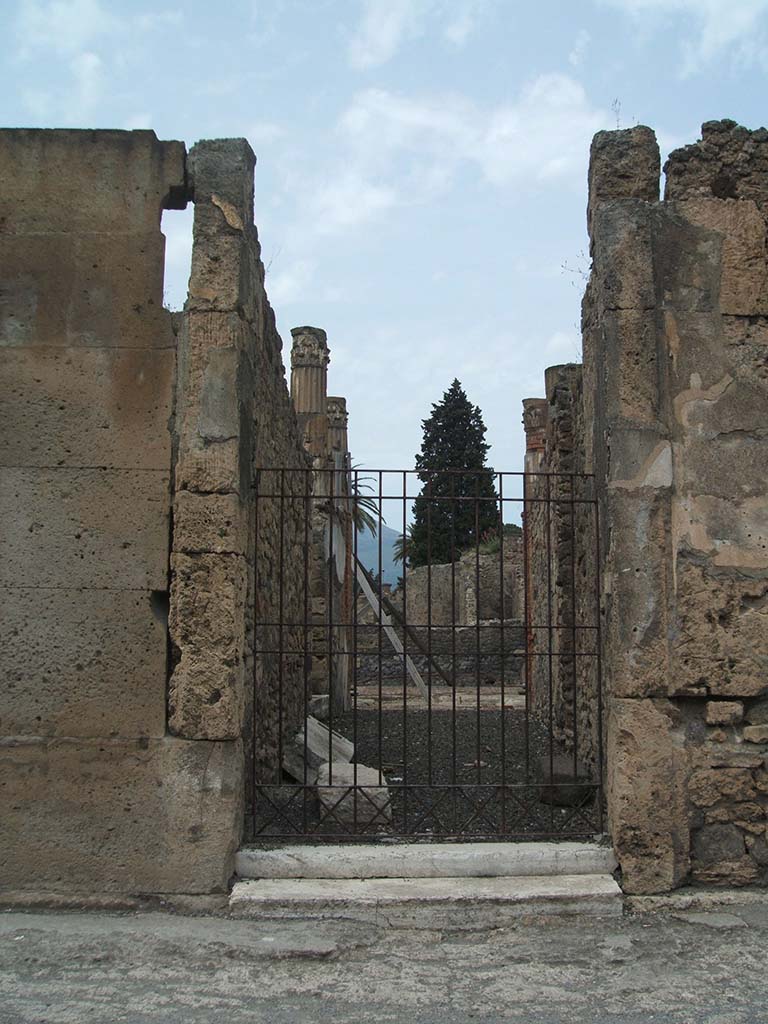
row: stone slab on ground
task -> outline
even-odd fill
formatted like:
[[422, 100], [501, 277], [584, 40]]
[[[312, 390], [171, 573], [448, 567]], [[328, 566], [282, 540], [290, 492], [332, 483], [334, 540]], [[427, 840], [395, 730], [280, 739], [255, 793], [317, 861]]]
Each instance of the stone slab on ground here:
[[252, 916], [262, 918], [338, 918], [375, 923], [385, 922], [391, 927], [428, 929], [453, 928], [466, 929], [498, 927], [517, 915], [540, 914], [622, 915], [622, 892], [611, 875], [562, 875], [482, 879], [474, 878], [402, 878], [337, 880], [329, 879], [250, 880], [236, 883], [231, 894], [230, 909], [235, 916]]
[[291, 878], [478, 877], [608, 874], [616, 869], [617, 863], [611, 847], [597, 843], [562, 842], [478, 843], [414, 843], [376, 844], [293, 845], [275, 848], [243, 848], [237, 854], [236, 871], [240, 878]]
[[301, 728], [295, 738], [294, 743], [304, 757], [306, 732], [306, 752], [308, 764], [316, 768], [329, 761], [340, 762], [350, 762], [354, 755], [354, 745], [346, 738], [317, 719], [310, 715], [306, 718], [306, 726]]
[[333, 762], [323, 764], [319, 767], [316, 781], [318, 799], [325, 815], [324, 821], [329, 824], [336, 823], [343, 830], [353, 831], [357, 828], [388, 824], [393, 816], [389, 792], [385, 777], [377, 770], [364, 765]]

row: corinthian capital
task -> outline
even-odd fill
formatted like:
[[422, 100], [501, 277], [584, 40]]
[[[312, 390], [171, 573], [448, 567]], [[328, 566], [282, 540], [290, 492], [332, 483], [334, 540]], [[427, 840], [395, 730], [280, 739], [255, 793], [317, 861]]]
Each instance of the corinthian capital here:
[[304, 326], [291, 329], [293, 340], [291, 355], [291, 363], [292, 367], [308, 366], [313, 367], [324, 367], [328, 365], [330, 358], [326, 332], [322, 329], [309, 326]]

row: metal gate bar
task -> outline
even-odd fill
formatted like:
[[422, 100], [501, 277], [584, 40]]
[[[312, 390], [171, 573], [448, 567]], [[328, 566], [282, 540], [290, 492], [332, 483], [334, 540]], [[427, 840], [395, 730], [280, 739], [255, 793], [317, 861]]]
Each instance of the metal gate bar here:
[[[593, 477], [584, 475], [455, 470], [438, 471], [364, 470], [331, 466], [313, 469], [284, 467], [259, 469], [254, 490], [256, 537], [253, 576], [253, 683], [249, 699], [247, 837], [252, 840], [498, 839], [589, 836], [602, 831], [602, 693], [600, 673], [599, 528]], [[402, 654], [388, 644], [384, 621], [361, 595], [355, 569], [359, 559], [374, 582], [379, 606], [391, 605]], [[396, 523], [404, 560], [392, 571], [389, 524]], [[409, 661], [426, 683], [426, 695], [414, 689], [408, 670]], [[359, 527], [366, 511], [376, 527], [375, 539]]]

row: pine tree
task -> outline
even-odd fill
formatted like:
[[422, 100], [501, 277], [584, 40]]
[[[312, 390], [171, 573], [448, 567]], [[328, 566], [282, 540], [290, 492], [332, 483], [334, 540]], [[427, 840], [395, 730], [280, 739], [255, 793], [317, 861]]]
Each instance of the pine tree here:
[[416, 465], [423, 487], [415, 501], [413, 530], [407, 546], [407, 559], [410, 566], [445, 563], [457, 559], [462, 551], [473, 546], [484, 536], [497, 530], [499, 523], [498, 498], [493, 470], [485, 464], [489, 446], [485, 441], [486, 430], [480, 409], [470, 403], [459, 381], [455, 379], [440, 402], [432, 406], [432, 414], [423, 423], [423, 437], [420, 454], [416, 456]]

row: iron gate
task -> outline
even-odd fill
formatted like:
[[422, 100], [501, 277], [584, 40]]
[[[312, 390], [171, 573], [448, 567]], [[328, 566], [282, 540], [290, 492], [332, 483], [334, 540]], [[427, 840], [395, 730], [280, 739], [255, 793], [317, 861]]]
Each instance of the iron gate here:
[[592, 476], [457, 470], [433, 472], [356, 469], [338, 463], [318, 469], [260, 469], [255, 484], [256, 543], [253, 597], [253, 682], [249, 705], [247, 835], [251, 840], [424, 838], [429, 839], [582, 837], [603, 831], [598, 512]]

